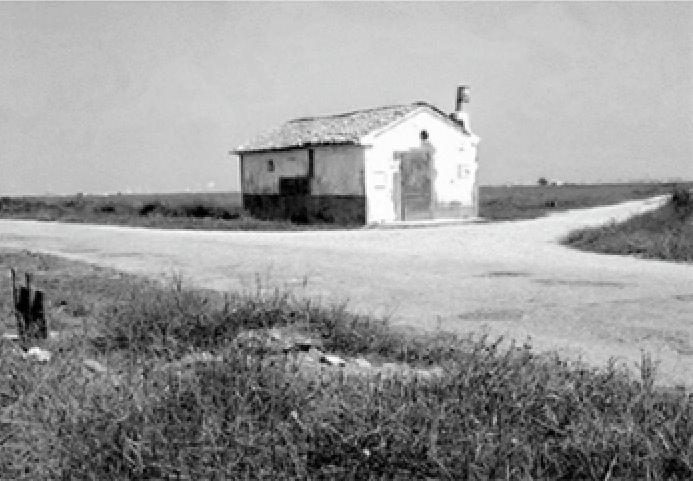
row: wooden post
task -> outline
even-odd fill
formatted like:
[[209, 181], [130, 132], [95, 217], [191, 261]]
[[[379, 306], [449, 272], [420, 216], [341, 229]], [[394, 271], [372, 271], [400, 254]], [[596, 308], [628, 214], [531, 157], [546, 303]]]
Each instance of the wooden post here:
[[47, 339], [48, 335], [47, 324], [45, 316], [44, 303], [44, 292], [36, 289], [31, 309], [31, 315], [33, 323], [32, 327], [33, 331], [29, 333], [29, 336], [40, 339]]
[[31, 291], [26, 287], [23, 286], [19, 288], [19, 301], [16, 307], [16, 309], [19, 313], [21, 320], [17, 327], [20, 339], [24, 340], [26, 337], [27, 331], [32, 322], [30, 304], [31, 306]]
[[17, 334], [21, 340], [24, 334], [24, 324], [20, 309], [19, 310], [20, 300], [20, 294], [17, 288], [16, 283], [16, 272], [14, 268], [10, 269], [12, 281], [12, 292], [13, 300], [12, 305], [14, 310], [16, 321]]
[[29, 340], [44, 339], [48, 338], [47, 325], [45, 315], [44, 302], [45, 296], [43, 291], [37, 290], [32, 295], [31, 284], [32, 278], [31, 274], [27, 273], [25, 275], [26, 286], [16, 287], [16, 271], [11, 269], [12, 280], [13, 300], [17, 325], [17, 334], [23, 343]]

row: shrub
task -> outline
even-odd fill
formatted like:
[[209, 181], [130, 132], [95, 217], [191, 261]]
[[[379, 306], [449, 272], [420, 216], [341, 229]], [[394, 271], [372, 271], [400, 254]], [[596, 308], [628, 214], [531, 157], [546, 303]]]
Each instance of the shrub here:
[[115, 205], [110, 203], [107, 203], [100, 206], [99, 205], [98, 211], [102, 213], [115, 213], [116, 209]]
[[168, 205], [162, 202], [158, 201], [151, 202], [145, 202], [139, 210], [139, 216], [147, 216], [152, 214], [156, 214], [166, 216], [174, 216], [178, 213], [174, 210], [176, 209], [171, 209]]
[[690, 190], [683, 187], [676, 187], [672, 194], [671, 202], [677, 215], [681, 217], [690, 217], [693, 213], [693, 201]]
[[181, 208], [185, 216], [198, 218], [207, 217], [217, 217], [216, 213], [216, 209], [213, 207], [204, 205], [200, 203], [195, 204], [185, 205], [181, 206]]
[[216, 205], [211, 205], [200, 203], [195, 203], [191, 204], [184, 204], [180, 207], [181, 213], [184, 216], [196, 218], [207, 218], [229, 220], [240, 218], [240, 208], [234, 211], [232, 211], [224, 207]]

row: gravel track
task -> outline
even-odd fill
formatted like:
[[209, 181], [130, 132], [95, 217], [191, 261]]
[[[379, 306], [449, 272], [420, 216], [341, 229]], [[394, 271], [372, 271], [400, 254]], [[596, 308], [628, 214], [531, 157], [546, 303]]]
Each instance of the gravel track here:
[[49, 253], [154, 277], [180, 273], [194, 285], [216, 289], [255, 289], [257, 275], [265, 286], [289, 286], [301, 294], [317, 296], [330, 303], [348, 300], [352, 310], [380, 315], [392, 315], [392, 324], [426, 330], [439, 328], [461, 332], [472, 331], [530, 341], [539, 350], [557, 349], [566, 355], [601, 365], [613, 355], [633, 367], [645, 349], [659, 362], [660, 383], [693, 385], [693, 265], [581, 252], [558, 245], [558, 239], [574, 228], [622, 219], [659, 206], [665, 197], [595, 208], [575, 210], [526, 221], [338, 231], [268, 232], [223, 232], [164, 230], [92, 225], [0, 220], [0, 246]]

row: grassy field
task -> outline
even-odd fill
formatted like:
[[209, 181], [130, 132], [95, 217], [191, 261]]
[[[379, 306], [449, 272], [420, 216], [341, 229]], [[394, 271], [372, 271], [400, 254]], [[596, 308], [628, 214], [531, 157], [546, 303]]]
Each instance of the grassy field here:
[[[693, 477], [693, 401], [685, 391], [655, 388], [655, 367], [645, 354], [638, 378], [613, 363], [597, 370], [550, 355], [540, 355], [524, 344], [502, 350], [494, 339], [459, 338], [442, 333], [417, 338], [389, 328], [385, 321], [350, 314], [343, 306], [322, 306], [301, 299], [300, 293], [265, 292], [259, 283], [246, 293], [217, 293], [186, 290], [179, 278], [167, 286], [107, 270], [42, 255], [1, 252], [0, 270], [11, 266], [36, 273], [36, 282], [52, 302], [47, 315], [61, 335], [44, 343], [54, 356], [47, 364], [25, 359], [12, 341], [0, 340], [0, 479], [456, 479], [684, 480]], [[322, 352], [340, 355], [347, 361], [343, 368], [320, 363], [311, 350], [275, 348], [276, 334], [307, 336]], [[7, 286], [0, 285], [0, 332], [13, 326]]]
[[680, 183], [631, 183], [548, 186], [489, 186], [480, 188], [480, 216], [490, 220], [506, 220], [527, 219], [540, 217], [552, 212], [614, 204], [624, 201], [651, 197], [664, 194], [670, 194], [677, 185], [693, 188], [693, 182], [682, 182]]
[[[240, 195], [236, 193], [181, 193], [177, 194], [135, 194], [100, 196], [95, 195], [0, 197], [0, 218], [33, 219], [52, 221], [113, 224], [163, 228], [230, 230], [285, 230], [346, 227], [327, 223], [304, 225], [294, 224], [288, 221], [266, 221], [252, 218], [242, 209]], [[504, 187], [484, 186], [480, 187], [480, 215], [489, 220], [507, 220], [536, 218], [557, 211], [617, 203], [621, 201], [648, 197], [671, 192], [675, 184], [667, 183], [633, 183], [629, 184], [606, 184], [551, 186], [518, 186]], [[691, 187], [693, 183], [683, 183]]]
[[693, 200], [689, 190], [679, 188], [674, 192], [670, 201], [657, 210], [633, 217], [621, 223], [613, 222], [605, 226], [584, 229], [571, 232], [562, 243], [576, 248], [589, 251], [611, 254], [636, 255], [641, 257], [676, 261], [693, 262]]
[[29, 219], [48, 221], [126, 225], [144, 227], [187, 229], [233, 230], [288, 230], [301, 228], [289, 222], [265, 221], [251, 218], [242, 208], [240, 194], [236, 193], [176, 193], [170, 194], [79, 195], [69, 196], [44, 196], [0, 197], [0, 218]]

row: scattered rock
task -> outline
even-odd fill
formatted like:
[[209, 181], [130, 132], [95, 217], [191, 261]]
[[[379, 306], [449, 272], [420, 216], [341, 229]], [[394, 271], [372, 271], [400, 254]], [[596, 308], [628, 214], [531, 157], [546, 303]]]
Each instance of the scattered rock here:
[[[20, 338], [18, 334], [11, 332], [6, 332], [1, 335], [0, 334], [0, 338], [13, 341], [18, 341]], [[60, 333], [57, 331], [49, 331], [48, 336], [50, 338], [55, 338], [59, 337]]]
[[295, 330], [289, 329], [282, 329], [274, 328], [269, 330], [270, 339], [282, 346], [281, 350], [285, 352], [293, 351], [308, 352], [311, 348], [322, 349], [323, 346], [321, 341], [309, 337]]
[[313, 339], [293, 329], [287, 328], [283, 329], [277, 328], [267, 330], [257, 329], [242, 332], [236, 336], [236, 342], [240, 347], [261, 353], [276, 353], [274, 354], [293, 352], [308, 352], [311, 348], [322, 349], [322, 343], [318, 340]]
[[97, 361], [92, 359], [83, 359], [83, 365], [88, 369], [93, 372], [101, 374], [107, 374], [107, 368]]
[[366, 369], [371, 368], [371, 363], [365, 359], [361, 358], [358, 358], [354, 360], [355, 363], [358, 367]]
[[[343, 371], [329, 368], [345, 368], [345, 374], [352, 374], [362, 376], [381, 376], [385, 378], [401, 377], [410, 379], [433, 380], [443, 377], [446, 372], [439, 366], [428, 368], [419, 368], [410, 366], [405, 363], [396, 363], [392, 362], [375, 365], [362, 357], [345, 359], [339, 356], [323, 352], [323, 344], [318, 340], [313, 339], [293, 328], [255, 329], [241, 332], [235, 337], [234, 349], [244, 349], [250, 351], [254, 355], [260, 355], [267, 363], [272, 363], [279, 358], [284, 358], [288, 354], [292, 354], [290, 361], [287, 365], [292, 369], [299, 369], [307, 375], [312, 375], [317, 371], [331, 371], [335, 373]], [[204, 352], [190, 354], [166, 366], [180, 368], [189, 367], [198, 362], [219, 362], [223, 360], [223, 356]]]
[[431, 368], [414, 368], [406, 364], [400, 363], [383, 363], [381, 366], [372, 368], [372, 373], [379, 373], [385, 377], [394, 377], [396, 376], [408, 378], [416, 378], [424, 380], [434, 379], [444, 377], [445, 372], [439, 365]]
[[381, 365], [373, 370], [374, 373], [379, 373], [386, 377], [393, 377], [399, 374], [404, 375], [408, 375], [410, 370], [409, 366], [405, 364], [401, 364], [393, 363], [388, 362]]
[[198, 363], [223, 362], [223, 355], [215, 355], [209, 352], [203, 351], [205, 352], [198, 352], [187, 355], [180, 359], [176, 364], [183, 366], [189, 366]]
[[12, 355], [24, 358], [25, 356], [25, 352], [17, 345], [11, 345], [10, 348], [10, 352]]
[[23, 355], [24, 358], [33, 358], [40, 362], [46, 362], [50, 361], [51, 357], [51, 352], [36, 346], [27, 350]]
[[308, 351], [308, 352], [304, 354], [304, 359], [310, 362], [319, 363], [322, 357], [323, 357], [323, 353], [320, 349], [313, 348]]
[[236, 336], [235, 341], [239, 348], [241, 348], [255, 351], [262, 350], [266, 350], [271, 341], [266, 331], [256, 330], [248, 330], [240, 333]]
[[439, 366], [428, 369], [417, 369], [414, 371], [415, 375], [419, 378], [425, 379], [429, 379], [442, 378], [445, 373], [443, 369]]
[[156, 366], [153, 371], [160, 372], [174, 372], [179, 376], [188, 374], [194, 371], [194, 368], [196, 364], [223, 362], [224, 358], [223, 355], [216, 355], [206, 351], [200, 352], [193, 352], [177, 360], [171, 362]]
[[320, 358], [320, 362], [330, 365], [334, 366], [338, 366], [342, 367], [346, 365], [346, 361], [343, 359], [335, 355], [327, 354], [323, 354]]

